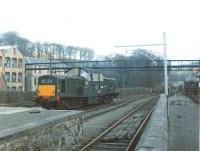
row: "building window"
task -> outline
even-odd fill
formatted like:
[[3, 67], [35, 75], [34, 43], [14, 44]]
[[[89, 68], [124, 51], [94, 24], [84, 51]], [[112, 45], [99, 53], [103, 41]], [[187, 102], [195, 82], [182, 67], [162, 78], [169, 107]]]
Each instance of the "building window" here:
[[17, 67], [17, 59], [16, 58], [12, 58], [12, 67]]
[[5, 72], [5, 80], [8, 82], [10, 82], [10, 72]]
[[22, 67], [22, 59], [18, 59], [18, 67]]
[[12, 89], [12, 91], [16, 91], [16, 87], [12, 87], [11, 91]]
[[34, 78], [34, 84], [36, 87], [37, 83], [37, 78]]
[[11, 63], [10, 64], [10, 59], [11, 58], [7, 57], [5, 59], [5, 67], [10, 67]]
[[12, 74], [12, 82], [16, 82], [16, 73], [14, 71]]
[[18, 91], [22, 91], [22, 86], [19, 86], [18, 89]]
[[22, 82], [22, 73], [18, 73], [18, 82]]

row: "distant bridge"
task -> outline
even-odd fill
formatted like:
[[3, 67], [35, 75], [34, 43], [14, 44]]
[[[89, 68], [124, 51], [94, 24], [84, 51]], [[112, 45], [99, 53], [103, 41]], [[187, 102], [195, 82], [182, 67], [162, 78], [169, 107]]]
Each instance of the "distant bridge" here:
[[[82, 68], [86, 70], [90, 70], [111, 71], [121, 70], [132, 71], [163, 71], [164, 69], [164, 61], [162, 60], [112, 60], [106, 60], [102, 61], [74, 61], [62, 62], [54, 61], [47, 63], [31, 63], [25, 64], [25, 71], [34, 70], [44, 70], [61, 71], [65, 72], [73, 68]], [[168, 71], [199, 71], [200, 69], [200, 60], [169, 60], [167, 61]]]

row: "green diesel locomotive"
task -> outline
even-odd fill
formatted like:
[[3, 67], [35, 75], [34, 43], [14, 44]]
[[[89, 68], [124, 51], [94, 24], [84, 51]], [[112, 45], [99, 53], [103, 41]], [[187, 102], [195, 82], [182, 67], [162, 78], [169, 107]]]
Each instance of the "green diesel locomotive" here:
[[102, 104], [111, 102], [119, 95], [116, 91], [116, 84], [115, 79], [103, 77], [101, 77], [94, 79], [93, 74], [90, 74], [90, 80], [86, 79], [85, 77], [79, 76], [66, 76], [48, 75], [44, 75], [39, 77], [38, 80], [38, 85], [36, 100], [39, 103], [45, 108], [66, 109], [75, 109], [88, 106], [88, 105], [97, 104]]

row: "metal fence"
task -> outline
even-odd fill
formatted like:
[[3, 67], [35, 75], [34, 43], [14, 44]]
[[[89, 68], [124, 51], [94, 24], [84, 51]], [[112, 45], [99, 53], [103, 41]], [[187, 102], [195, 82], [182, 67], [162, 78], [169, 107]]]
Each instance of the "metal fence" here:
[[[24, 104], [32, 102], [32, 100], [35, 94], [35, 92], [25, 91], [0, 91], [0, 104]], [[154, 93], [154, 90], [153, 90], [149, 88], [144, 88], [140, 87], [138, 88], [121, 88], [117, 89], [117, 92], [119, 92], [119, 96], [120, 98], [132, 95], [143, 94], [149, 94]]]
[[137, 87], [135, 88], [118, 88], [117, 91], [119, 94], [119, 96], [120, 98], [132, 95], [138, 95], [147, 94], [151, 94], [156, 92], [155, 89], [149, 88]]
[[35, 94], [35, 92], [19, 91], [0, 91], [0, 103], [3, 104], [16, 104], [27, 103], [31, 102], [33, 97]]

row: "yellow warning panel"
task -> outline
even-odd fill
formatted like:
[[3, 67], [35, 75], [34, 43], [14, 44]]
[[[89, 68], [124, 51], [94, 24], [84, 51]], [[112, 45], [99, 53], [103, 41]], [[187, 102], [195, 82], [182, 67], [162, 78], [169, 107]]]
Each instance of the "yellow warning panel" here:
[[39, 85], [38, 88], [38, 96], [55, 96], [55, 85]]

